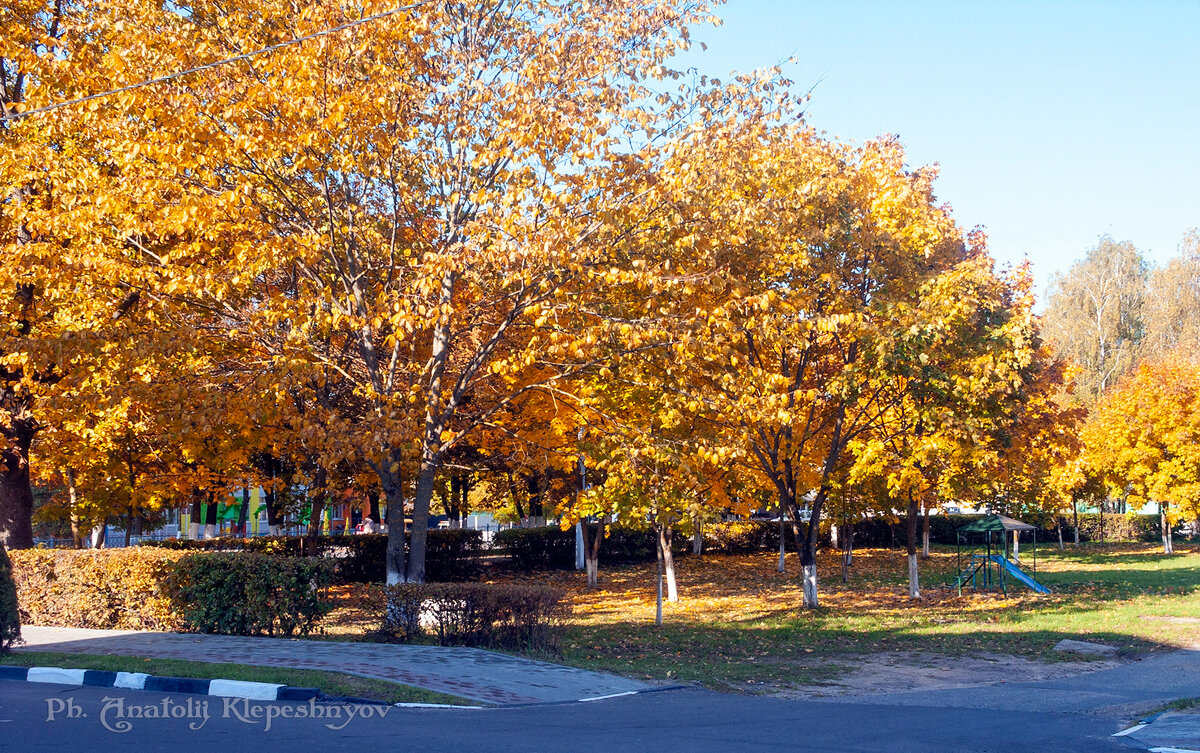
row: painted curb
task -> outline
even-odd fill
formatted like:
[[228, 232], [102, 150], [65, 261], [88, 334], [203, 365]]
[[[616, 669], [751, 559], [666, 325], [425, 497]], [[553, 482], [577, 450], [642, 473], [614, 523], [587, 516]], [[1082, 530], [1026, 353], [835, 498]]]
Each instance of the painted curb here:
[[277, 684], [223, 679], [202, 679], [156, 676], [138, 673], [47, 667], [18, 667], [0, 665], [0, 680], [35, 682], [77, 686], [102, 687], [240, 698], [269, 701], [305, 701], [320, 698], [320, 689], [289, 686]]

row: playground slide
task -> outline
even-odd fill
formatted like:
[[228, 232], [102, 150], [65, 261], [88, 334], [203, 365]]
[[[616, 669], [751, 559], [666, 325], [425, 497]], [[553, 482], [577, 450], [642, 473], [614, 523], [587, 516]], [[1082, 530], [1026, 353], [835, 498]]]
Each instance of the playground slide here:
[[1047, 587], [1039, 583], [1005, 557], [998, 555], [992, 555], [991, 559], [1006, 570], [1009, 575], [1029, 588], [1039, 593], [1047, 594], [1051, 593]]

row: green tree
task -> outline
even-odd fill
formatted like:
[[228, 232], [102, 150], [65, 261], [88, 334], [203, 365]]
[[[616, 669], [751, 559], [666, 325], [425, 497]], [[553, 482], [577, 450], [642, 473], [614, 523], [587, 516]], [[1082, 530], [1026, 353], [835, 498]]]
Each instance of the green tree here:
[[16, 588], [12, 570], [12, 566], [5, 547], [0, 546], [0, 653], [7, 653], [12, 644], [20, 640], [20, 625], [19, 612]]

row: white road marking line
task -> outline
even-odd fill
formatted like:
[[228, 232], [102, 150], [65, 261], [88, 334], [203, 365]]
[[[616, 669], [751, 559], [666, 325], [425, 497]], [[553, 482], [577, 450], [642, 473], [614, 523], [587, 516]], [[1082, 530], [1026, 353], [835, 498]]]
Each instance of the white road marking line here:
[[1121, 731], [1112, 735], [1113, 736], [1125, 736], [1141, 730], [1149, 725], [1142, 723]]
[[446, 709], [481, 709], [486, 708], [481, 706], [463, 706], [448, 704], [416, 703], [396, 703], [392, 706], [404, 708], [423, 708]]
[[1193, 749], [1188, 749], [1172, 747], [1156, 747], [1149, 749], [1151, 753], [1200, 753], [1200, 752]]
[[579, 702], [588, 702], [597, 701], [619, 697], [633, 695], [637, 694], [637, 691], [627, 691], [625, 692], [617, 693], [595, 697], [579, 699]]

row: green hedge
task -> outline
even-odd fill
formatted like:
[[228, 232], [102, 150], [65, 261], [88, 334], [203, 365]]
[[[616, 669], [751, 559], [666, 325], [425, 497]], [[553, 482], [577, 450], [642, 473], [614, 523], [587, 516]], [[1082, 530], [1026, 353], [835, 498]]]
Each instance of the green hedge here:
[[[385, 581], [387, 534], [317, 536], [315, 540], [316, 547], [315, 556], [332, 561], [334, 565], [334, 579], [340, 583], [376, 583]], [[430, 529], [427, 534], [426, 573], [427, 580], [440, 581], [469, 579], [478, 575], [483, 547], [482, 531], [466, 529]], [[173, 539], [145, 543], [145, 545], [177, 550], [200, 551], [251, 552], [280, 556], [301, 556], [304, 544], [304, 536], [274, 537], [264, 536], [245, 538], [220, 538], [195, 540]]]
[[562, 590], [535, 586], [516, 585], [424, 583], [395, 585], [385, 588], [385, 607], [381, 631], [387, 637], [405, 641], [416, 640], [430, 634], [443, 646], [458, 645], [513, 649], [547, 649], [552, 647], [564, 612]]
[[324, 593], [332, 578], [332, 563], [315, 558], [298, 558], [246, 552], [232, 553], [199, 553], [186, 555], [177, 562], [172, 581], [172, 594], [187, 627], [200, 632], [239, 635], [275, 635], [310, 634], [318, 620], [333, 608]]
[[[503, 552], [510, 564], [519, 569], [572, 569], [575, 564], [575, 531], [573, 527], [564, 531], [557, 525], [528, 528], [515, 528], [497, 532], [493, 546]], [[657, 555], [655, 537], [652, 531], [609, 526], [607, 535], [601, 546], [599, 559], [602, 566], [639, 563], [654, 561]], [[689, 539], [676, 529], [672, 538], [672, 552], [679, 554], [688, 551]], [[590, 524], [594, 533], [596, 524]]]
[[[743, 521], [726, 521], [710, 524], [704, 527], [703, 551], [733, 554], [742, 554], [765, 550], [777, 551], [779, 547], [780, 531], [779, 521], [761, 520], [756, 519]], [[787, 551], [795, 551], [795, 539], [790, 524], [785, 527], [785, 544]]]
[[[1161, 539], [1161, 525], [1158, 515], [1128, 515], [1117, 513], [1106, 513], [1103, 517], [1104, 541], [1155, 541]], [[854, 525], [854, 546], [860, 548], [904, 546], [906, 542], [906, 515], [893, 522], [880, 518], [857, 521]], [[951, 514], [930, 516], [930, 543], [951, 546], [956, 545], [958, 529], [982, 517], [978, 515]], [[1100, 515], [1096, 513], [1080, 513], [1079, 520], [1081, 541], [1100, 541]], [[1057, 541], [1056, 518], [1050, 517], [1040, 525], [1037, 535], [1039, 542]], [[1064, 541], [1074, 540], [1073, 518], [1069, 513], [1062, 517]], [[918, 535], [923, 532], [924, 518], [918, 521]]]
[[20, 618], [16, 586], [13, 576], [12, 566], [4, 547], [0, 544], [0, 654], [7, 653], [13, 644], [20, 640]]

